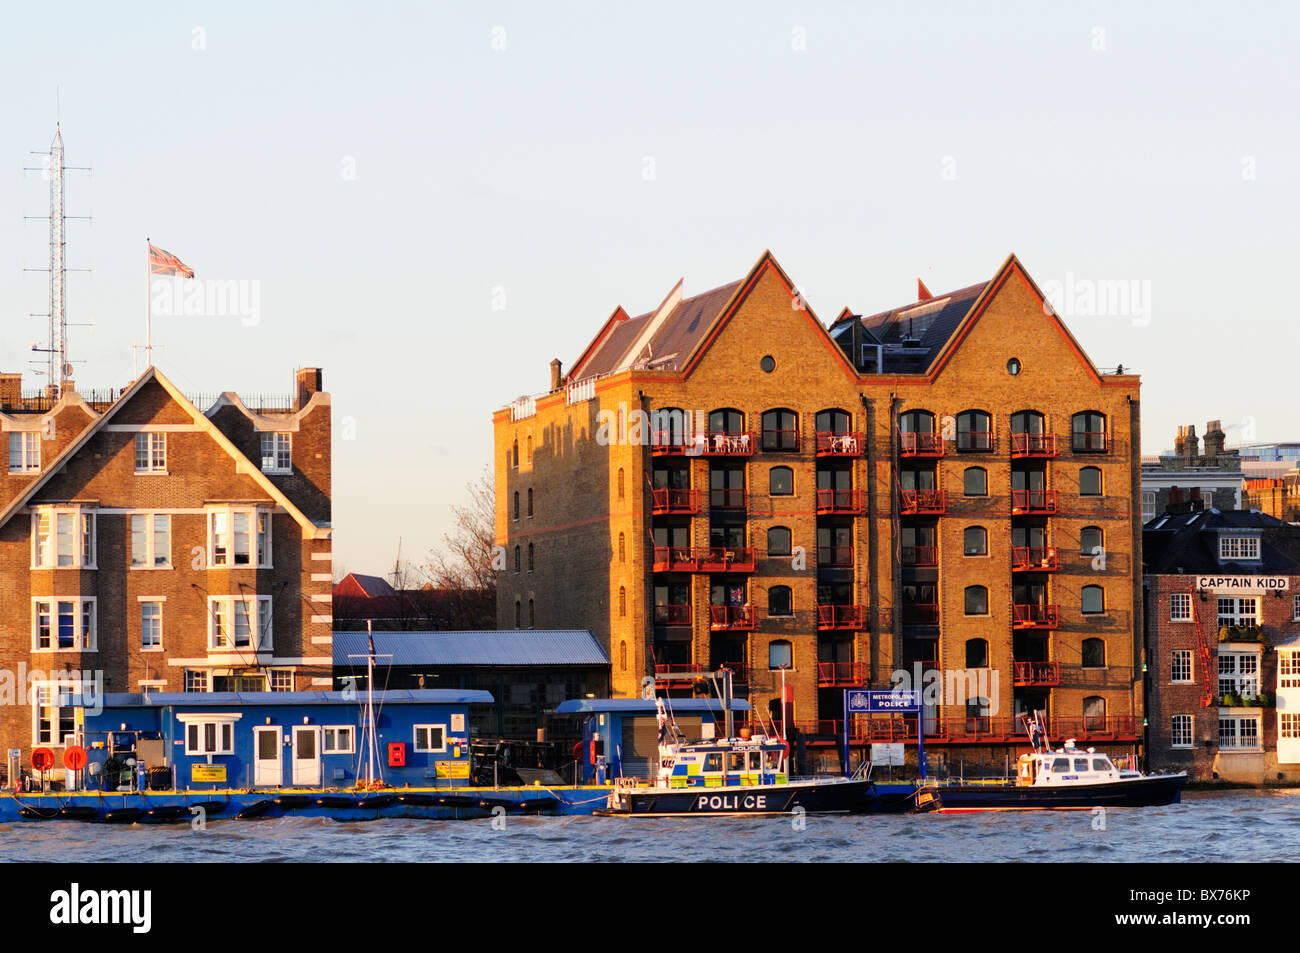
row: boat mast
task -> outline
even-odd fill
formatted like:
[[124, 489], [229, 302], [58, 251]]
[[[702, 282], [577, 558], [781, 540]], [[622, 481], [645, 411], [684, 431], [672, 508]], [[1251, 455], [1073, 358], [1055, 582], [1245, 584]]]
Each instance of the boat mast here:
[[368, 618], [367, 622], [368, 642], [367, 665], [367, 709], [368, 758], [367, 783], [368, 788], [373, 788], [374, 782], [374, 763], [376, 739], [373, 700], [374, 666], [375, 651], [373, 640], [372, 622]]
[[722, 672], [724, 689], [724, 718], [726, 739], [734, 739], [734, 718], [732, 710], [732, 674], [730, 670], [724, 668]]

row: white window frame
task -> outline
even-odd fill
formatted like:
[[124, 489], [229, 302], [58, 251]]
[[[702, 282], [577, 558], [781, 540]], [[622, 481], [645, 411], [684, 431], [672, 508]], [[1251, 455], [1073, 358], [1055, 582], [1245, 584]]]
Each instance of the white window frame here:
[[1293, 598], [1293, 614], [1292, 621], [1300, 622], [1300, 593], [1296, 593]]
[[[412, 751], [419, 753], [444, 753], [448, 750], [447, 743], [447, 726], [443, 724], [418, 724], [413, 726], [413, 734]], [[420, 746], [419, 742], [420, 730], [429, 731], [435, 729], [440, 733], [441, 747]]]
[[[293, 669], [270, 669], [268, 672], [268, 691], [273, 692], [289, 692], [293, 691]], [[288, 679], [288, 686], [284, 688], [279, 688], [275, 687], [276, 676], [286, 676]]]
[[1142, 490], [1141, 495], [1142, 517], [1143, 524], [1148, 522], [1156, 516], [1157, 506], [1157, 492], [1152, 490]]
[[1191, 593], [1171, 593], [1169, 622], [1190, 622], [1194, 621], [1192, 597]]
[[1260, 536], [1229, 536], [1225, 535], [1219, 537], [1219, 561], [1260, 561]]
[[[1170, 747], [1176, 749], [1189, 749], [1194, 747], [1194, 717], [1189, 714], [1174, 714], [1171, 720]], [[1187, 739], [1180, 741], [1180, 737]]]
[[[1219, 708], [1218, 729], [1220, 750], [1235, 751], [1262, 751], [1262, 719], [1260, 713], [1248, 714]], [[1253, 744], [1242, 743], [1244, 735], [1243, 728], [1247, 724], [1254, 724]], [[1226, 744], [1225, 725], [1232, 725], [1231, 737]]]
[[[1238, 627], [1259, 625], [1260, 611], [1260, 598], [1251, 596], [1227, 596], [1219, 594], [1216, 598], [1216, 624], [1219, 628], [1225, 625]], [[1230, 608], [1225, 612], [1225, 603], [1230, 604]]]
[[[141, 652], [163, 652], [164, 614], [164, 605], [165, 599], [161, 597], [142, 597], [139, 601], [140, 612]], [[157, 642], [148, 644], [145, 640], [146, 607], [157, 606]]]
[[292, 474], [292, 434], [288, 432], [268, 432], [261, 432], [261, 464], [262, 472], [269, 474]]
[[[1183, 684], [1194, 683], [1194, 657], [1191, 649], [1171, 650], [1171, 684]], [[1184, 663], [1181, 668], [1185, 671], [1185, 677], [1179, 678], [1180, 662]]]
[[[207, 508], [206, 515], [207, 539], [207, 568], [249, 568], [272, 569], [272, 548], [271, 511], [264, 507], [217, 506]], [[248, 517], [248, 562], [236, 562], [235, 515]], [[225, 556], [218, 560], [215, 542], [217, 532], [215, 528], [218, 516], [225, 516], [226, 534]]]
[[[212, 683], [210, 673], [207, 669], [184, 669], [182, 689], [187, 693], [210, 693]], [[195, 687], [199, 683], [203, 684], [201, 688]]]
[[1286, 649], [1278, 649], [1278, 689], [1300, 688], [1300, 650]]
[[[31, 652], [50, 652], [73, 653], [97, 651], [97, 597], [74, 596], [70, 597], [51, 596], [47, 597], [32, 597], [31, 602]], [[59, 647], [59, 606], [65, 603], [73, 605], [73, 646]], [[39, 629], [40, 609], [42, 605], [47, 606], [50, 646], [44, 647], [39, 646]]]
[[[186, 755], [207, 755], [226, 756], [235, 754], [234, 725], [243, 716], [238, 713], [181, 713], [175, 717], [184, 726], [184, 746]], [[212, 737], [210, 742], [207, 735], [208, 728], [212, 728]]]
[[[135, 436], [133, 452], [134, 473], [141, 474], [167, 475], [167, 433], [158, 431], [139, 431]], [[143, 452], [145, 464], [141, 467], [141, 456]]]
[[[41, 447], [42, 433], [38, 431], [10, 431], [9, 436], [9, 455], [8, 472], [12, 474], [33, 473], [39, 472], [41, 467]], [[18, 466], [14, 467], [16, 454], [18, 459]]]
[[[208, 597], [208, 651], [214, 653], [251, 652], [265, 653], [273, 651], [273, 609], [271, 596], [247, 596], [225, 595]], [[249, 645], [236, 644], [235, 625], [237, 617], [236, 605], [245, 606], [249, 630]]]
[[[1217, 654], [1216, 663], [1217, 683], [1217, 695], [1236, 694], [1245, 697], [1257, 697], [1260, 691], [1261, 655], [1259, 651], [1241, 651], [1220, 649]], [[1251, 664], [1242, 664], [1249, 659]], [[1225, 690], [1225, 681], [1229, 690]], [[1224, 662], [1233, 663], [1225, 666]]]
[[1300, 739], [1300, 712], [1278, 712], [1278, 740], [1289, 740]]
[[[173, 514], [149, 512], [134, 512], [127, 514], [127, 534], [130, 549], [129, 558], [129, 569], [134, 570], [157, 570], [173, 568], [171, 558], [172, 533], [174, 528]], [[136, 565], [136, 555], [134, 524], [137, 519], [145, 521], [143, 564]], [[158, 524], [160, 520], [166, 520], [166, 551], [163, 555], [163, 561], [158, 563]]]
[[[53, 680], [35, 681], [32, 685], [32, 741], [34, 745], [64, 747], [70, 738], [75, 742], [78, 736], [75, 719], [75, 706], [71, 704], [71, 697], [81, 694], [83, 687], [81, 679], [57, 678]], [[73, 730], [55, 738], [64, 708], [73, 710]], [[48, 720], [50, 724], [50, 738], [41, 738], [42, 712], [54, 711], [54, 716]], [[62, 702], [53, 704], [46, 700]]]
[[[322, 742], [321, 751], [322, 755], [339, 754], [355, 754], [356, 727], [349, 725], [322, 726]], [[346, 735], [346, 740], [345, 744], [340, 744], [340, 737]]]
[[[97, 508], [86, 506], [41, 506], [33, 509], [31, 516], [31, 569], [97, 569]], [[70, 550], [65, 553], [60, 551], [60, 538], [59, 523], [62, 518], [72, 522]], [[46, 520], [48, 533], [42, 537], [41, 528], [42, 519]], [[59, 561], [65, 557], [70, 561], [64, 563]]]

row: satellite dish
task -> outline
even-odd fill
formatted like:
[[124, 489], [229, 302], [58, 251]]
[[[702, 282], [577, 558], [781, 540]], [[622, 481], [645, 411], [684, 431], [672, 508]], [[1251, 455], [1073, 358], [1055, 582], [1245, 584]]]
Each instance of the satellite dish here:
[[62, 374], [65, 379], [70, 379], [73, 375], [74, 369], [71, 363], [64, 363], [62, 370]]

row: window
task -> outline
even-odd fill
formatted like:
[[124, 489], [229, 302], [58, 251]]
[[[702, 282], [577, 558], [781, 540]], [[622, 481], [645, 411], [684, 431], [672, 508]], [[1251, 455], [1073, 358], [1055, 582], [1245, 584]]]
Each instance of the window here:
[[627, 646], [626, 641], [620, 641], [619, 655], [620, 665], [620, 671], [625, 672], [627, 671]]
[[793, 616], [792, 599], [792, 592], [789, 586], [771, 586], [768, 591], [769, 604], [768, 609], [769, 617], [788, 617]]
[[531, 434], [526, 437], [526, 462], [528, 465], [532, 465], [533, 451], [533, 438]]
[[67, 651], [96, 651], [96, 600], [92, 597], [59, 599], [39, 598], [32, 601], [32, 651], [62, 650]]
[[272, 612], [270, 596], [260, 596], [249, 598], [222, 596], [209, 598], [208, 651], [224, 651], [256, 648], [259, 653], [272, 651]]
[[166, 473], [166, 433], [141, 432], [136, 434], [135, 441], [135, 470], [136, 474], [145, 473]]
[[956, 420], [957, 432], [957, 451], [988, 451], [992, 449], [992, 418], [987, 412], [976, 410], [959, 413]]
[[1086, 411], [1072, 415], [1072, 451], [1077, 452], [1105, 452], [1108, 448], [1105, 415], [1095, 411]]
[[798, 442], [797, 415], [793, 411], [786, 409], [765, 411], [762, 415], [762, 447], [763, 451], [792, 452], [798, 451]]
[[984, 668], [989, 666], [988, 645], [987, 640], [976, 638], [966, 640], [966, 668]]
[[768, 656], [768, 666], [770, 670], [793, 669], [792, 648], [791, 643], [786, 640], [775, 640], [769, 644]]
[[1170, 739], [1170, 745], [1174, 748], [1191, 748], [1193, 744], [1193, 717], [1187, 713], [1172, 716]]
[[10, 432], [9, 437], [9, 473], [29, 473], [38, 472], [40, 468], [40, 450], [41, 432]]
[[1175, 593], [1170, 595], [1170, 622], [1186, 622], [1193, 621], [1193, 610], [1192, 597], [1190, 593]]
[[1157, 495], [1156, 491], [1143, 490], [1141, 495], [1142, 511], [1142, 520], [1144, 523], [1149, 521], [1157, 515]]
[[184, 692], [207, 692], [209, 684], [208, 673], [206, 670], [187, 669], [184, 673]]
[[1300, 739], [1300, 713], [1278, 712], [1278, 738], [1291, 740]]
[[1081, 594], [1081, 613], [1086, 614], [1099, 614], [1105, 612], [1105, 600], [1103, 587], [1095, 585], [1090, 585], [1082, 587]]
[[1080, 555], [1091, 556], [1099, 555], [1104, 549], [1104, 537], [1103, 532], [1098, 526], [1085, 526], [1080, 531]]
[[94, 509], [75, 507], [39, 507], [32, 515], [32, 568], [73, 568], [96, 569], [96, 514]]
[[626, 617], [627, 604], [626, 591], [626, 587], [620, 587], [618, 593], [618, 603], [619, 617]]
[[162, 601], [145, 601], [140, 603], [141, 617], [141, 646], [143, 650], [162, 650]]
[[[531, 573], [535, 567], [535, 547], [533, 543], [529, 543], [527, 550], [527, 571]], [[623, 537], [620, 533], [620, 562], [623, 562]]]
[[617, 475], [617, 495], [619, 500], [625, 499], [625, 472], [623, 468], [619, 468]]
[[519, 444], [517, 439], [515, 439], [512, 444], [511, 459], [511, 466], [513, 469], [517, 469], [519, 465]]
[[514, 573], [517, 574], [521, 572], [521, 547], [517, 544], [514, 550]]
[[767, 532], [767, 550], [768, 556], [788, 556], [792, 554], [792, 535], [790, 529], [786, 527], [778, 526], [770, 528]]
[[271, 568], [270, 513], [256, 508], [242, 508], [225, 507], [209, 510], [207, 523], [208, 535], [208, 568], [223, 568], [255, 565], [260, 568]]
[[522, 627], [522, 617], [521, 602], [517, 599], [515, 603], [515, 628], [518, 629]]
[[324, 726], [322, 730], [323, 734], [322, 749], [322, 754], [352, 754], [355, 750], [355, 728], [351, 726]]
[[987, 532], [983, 526], [971, 526], [964, 529], [963, 540], [963, 551], [965, 556], [982, 556], [987, 555]]
[[534, 599], [530, 598], [528, 602], [529, 626], [531, 628], [535, 628], [536, 624], [535, 603]]
[[1278, 650], [1278, 688], [1295, 688], [1300, 687], [1300, 652], [1292, 650]]
[[1086, 668], [1106, 668], [1105, 645], [1104, 640], [1097, 638], [1088, 638], [1083, 640], [1081, 647], [1081, 667]]
[[964, 594], [965, 615], [987, 615], [989, 611], [988, 604], [988, 589], [983, 586], [978, 585], [966, 587]]
[[793, 494], [793, 470], [788, 467], [781, 466], [770, 468], [770, 492], [772, 496]]
[[130, 564], [132, 568], [170, 568], [170, 514], [157, 514], [132, 514], [129, 518], [131, 551]]
[[33, 708], [33, 744], [62, 746], [76, 742], [76, 709], [73, 703], [82, 691], [81, 680], [60, 677], [52, 681], [34, 682], [35, 704]]
[[1083, 706], [1084, 726], [1086, 730], [1104, 730], [1106, 719], [1106, 703], [1104, 698], [1100, 696], [1089, 696], [1084, 699]]
[[291, 433], [275, 433], [263, 432], [261, 436], [261, 470], [266, 473], [285, 474], [292, 473], [291, 448]]
[[1253, 698], [1258, 695], [1259, 685], [1259, 654], [1255, 652], [1237, 652], [1220, 650], [1218, 654], [1217, 666], [1218, 670], [1218, 695], [1238, 695], [1244, 698]]
[[1224, 536], [1219, 538], [1219, 560], [1260, 560], [1260, 538], [1252, 536]]
[[269, 673], [269, 690], [272, 692], [289, 692], [293, 690], [293, 674], [292, 670], [286, 669], [272, 669]]
[[177, 717], [185, 724], [185, 754], [190, 755], [232, 755], [234, 751], [233, 735], [234, 718], [203, 720], [188, 720], [193, 716], [181, 715]]
[[531, 519], [534, 515], [534, 506], [533, 502], [534, 498], [534, 492], [532, 488], [527, 489], [527, 517]]
[[1081, 496], [1102, 496], [1102, 473], [1098, 467], [1082, 467], [1079, 476], [1079, 491]]
[[1171, 654], [1171, 683], [1193, 683], [1193, 654], [1191, 650], [1173, 650]]
[[1258, 618], [1258, 598], [1252, 597], [1241, 598], [1228, 596], [1219, 596], [1215, 599], [1217, 603], [1217, 626], [1236, 626], [1247, 627], [1256, 625]]
[[1260, 750], [1259, 715], [1229, 715], [1220, 710], [1219, 725], [1219, 747], [1223, 749]]
[[970, 467], [965, 469], [963, 479], [963, 492], [965, 496], [987, 496], [987, 471], [981, 467]]
[[1300, 621], [1300, 594], [1296, 594], [1293, 598], [1293, 621]]
[[513, 495], [513, 520], [518, 521], [520, 517], [520, 495], [518, 491], [515, 491]]
[[445, 730], [445, 725], [414, 725], [414, 740], [413, 749], [417, 752], [423, 752], [438, 753], [446, 751]]

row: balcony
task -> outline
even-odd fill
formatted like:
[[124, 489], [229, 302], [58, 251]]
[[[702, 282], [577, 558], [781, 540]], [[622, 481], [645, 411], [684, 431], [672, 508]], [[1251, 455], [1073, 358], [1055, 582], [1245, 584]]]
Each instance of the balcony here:
[[1060, 663], [1056, 661], [1018, 662], [1013, 662], [1013, 686], [1018, 687], [1056, 687], [1062, 685], [1060, 667]]
[[665, 686], [680, 685], [689, 685], [703, 678], [706, 670], [701, 666], [693, 663], [681, 663], [661, 664], [655, 663], [654, 668], [654, 676], [657, 682]]
[[900, 433], [900, 456], [908, 458], [935, 457], [942, 457], [945, 453], [945, 445], [941, 435], [936, 433]]
[[705, 437], [701, 452], [705, 456], [744, 457], [753, 455], [757, 444], [754, 432], [708, 432]]
[[715, 631], [747, 631], [756, 629], [757, 614], [753, 605], [734, 605], [732, 606], [710, 606], [710, 628]]
[[1059, 554], [1056, 547], [1012, 547], [1012, 572], [1047, 572], [1059, 570]]
[[861, 455], [865, 446], [865, 442], [863, 434], [859, 432], [848, 432], [844, 433], [816, 431], [815, 455], [819, 457], [856, 457]]
[[1055, 513], [1057, 508], [1057, 491], [1042, 489], [1011, 490], [1012, 515], [1045, 514]]
[[935, 604], [912, 603], [904, 602], [902, 608], [902, 620], [904, 624], [917, 624], [930, 625], [937, 624], [939, 620], [939, 606]]
[[819, 546], [817, 550], [817, 566], [828, 568], [851, 567], [854, 563], [854, 548], [849, 545], [834, 545], [830, 546]]
[[680, 431], [653, 431], [650, 436], [652, 456], [695, 455], [693, 451], [695, 438]]
[[934, 567], [938, 565], [938, 547], [934, 545], [917, 545], [913, 546], [901, 546], [900, 561], [903, 566], [922, 567]]
[[858, 630], [864, 628], [866, 616], [866, 607], [859, 605], [817, 605], [817, 626], [819, 630]]
[[711, 509], [742, 510], [746, 508], [746, 497], [745, 490], [741, 488], [714, 488], [709, 491], [709, 504]]
[[652, 489], [652, 513], [656, 515], [677, 514], [689, 515], [696, 514], [699, 510], [699, 494], [697, 490], [689, 489], [665, 489]]
[[818, 688], [855, 687], [862, 686], [865, 682], [865, 663], [855, 662], [818, 662]]
[[[1029, 741], [1020, 717], [978, 717], [926, 718], [926, 743], [972, 744], [1005, 743], [1027, 746]], [[1090, 718], [1048, 718], [1047, 736], [1054, 745], [1068, 737], [1081, 741], [1130, 741], [1138, 739], [1139, 721], [1135, 716], [1106, 716]], [[917, 735], [917, 716], [877, 715], [852, 717], [849, 722], [849, 741], [856, 745], [874, 742], [915, 743]], [[795, 729], [808, 736], [810, 746], [838, 744], [845, 726], [842, 719], [795, 722]]]
[[1011, 458], [1056, 458], [1057, 452], [1056, 435], [1043, 433], [1012, 433], [1011, 438]]
[[797, 430], [764, 430], [761, 434], [761, 449], [765, 452], [775, 452], [796, 453], [799, 449], [799, 435]]
[[756, 567], [755, 550], [751, 547], [716, 547], [700, 548], [655, 546], [653, 551], [652, 572], [754, 572]]
[[928, 490], [901, 490], [901, 515], [936, 515], [943, 514], [946, 510], [946, 498], [943, 490], [932, 489]]
[[1059, 606], [1054, 604], [1014, 604], [1013, 609], [1013, 628], [1024, 629], [1056, 629], [1059, 625]]
[[1099, 432], [1093, 431], [1076, 431], [1071, 434], [1071, 448], [1073, 453], [1106, 453], [1112, 449], [1112, 441], [1110, 435], [1104, 431]]
[[995, 449], [995, 439], [992, 431], [963, 431], [959, 430], [956, 434], [956, 451], [966, 453], [991, 452]]
[[655, 625], [664, 626], [690, 626], [693, 622], [693, 606], [689, 604], [663, 604], [653, 606], [653, 619]]
[[850, 489], [818, 489], [816, 496], [816, 511], [818, 515], [860, 515], [862, 511], [862, 504], [861, 491]]

